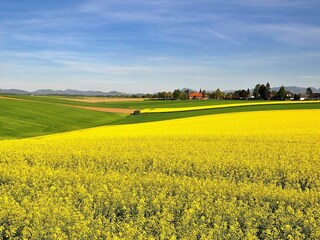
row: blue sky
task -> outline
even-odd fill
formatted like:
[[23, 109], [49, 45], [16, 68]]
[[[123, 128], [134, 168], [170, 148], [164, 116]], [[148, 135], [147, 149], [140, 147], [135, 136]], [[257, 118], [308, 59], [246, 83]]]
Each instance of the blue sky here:
[[110, 91], [115, 90], [127, 92], [152, 92], [187, 87], [198, 89], [236, 89], [254, 87], [256, 83], [270, 82], [271, 86], [290, 85], [320, 87], [320, 0], [227, 0], [175, 0], [76, 0], [0, 0], [0, 88], [16, 88], [28, 90], [35, 90], [40, 88], [94, 90]]

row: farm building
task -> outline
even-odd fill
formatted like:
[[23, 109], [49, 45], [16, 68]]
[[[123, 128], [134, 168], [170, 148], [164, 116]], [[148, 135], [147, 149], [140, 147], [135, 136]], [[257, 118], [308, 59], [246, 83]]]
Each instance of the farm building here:
[[314, 93], [310, 95], [308, 94], [301, 94], [300, 96], [300, 100], [319, 100], [320, 98], [320, 93]]
[[200, 91], [199, 93], [189, 93], [189, 99], [199, 99], [199, 100], [203, 99], [203, 95]]
[[320, 98], [320, 93], [313, 93], [311, 98], [315, 100], [319, 100]]
[[309, 99], [309, 95], [307, 94], [300, 94], [300, 100], [305, 100]]

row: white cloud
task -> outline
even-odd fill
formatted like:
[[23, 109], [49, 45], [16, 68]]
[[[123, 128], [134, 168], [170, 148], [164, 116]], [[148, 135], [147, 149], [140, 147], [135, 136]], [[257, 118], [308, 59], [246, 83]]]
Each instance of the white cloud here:
[[227, 42], [232, 43], [236, 45], [241, 45], [239, 46], [244, 45], [239, 41], [234, 39], [229, 36], [227, 36], [227, 35], [220, 32], [216, 31], [212, 29], [208, 29], [209, 34], [210, 33], [213, 33], [214, 36]]
[[278, 41], [296, 45], [305, 46], [317, 46], [320, 41], [320, 27], [316, 26], [309, 25], [303, 24], [286, 24], [280, 23], [278, 24], [256, 24], [248, 25], [248, 28], [261, 34]]

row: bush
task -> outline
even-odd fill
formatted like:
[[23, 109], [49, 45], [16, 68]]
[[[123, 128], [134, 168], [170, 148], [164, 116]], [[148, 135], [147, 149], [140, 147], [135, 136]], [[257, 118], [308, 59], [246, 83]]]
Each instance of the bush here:
[[136, 110], [131, 114], [134, 115], [140, 115], [141, 113], [141, 111], [140, 110]]

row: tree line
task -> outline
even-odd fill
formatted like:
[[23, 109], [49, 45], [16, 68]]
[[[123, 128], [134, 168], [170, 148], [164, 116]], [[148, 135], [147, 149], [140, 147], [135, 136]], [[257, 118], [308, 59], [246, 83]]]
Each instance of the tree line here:
[[[302, 94], [293, 94], [285, 89], [284, 85], [277, 91], [271, 90], [269, 82], [266, 85], [262, 84], [257, 84], [253, 90], [247, 89], [241, 89], [234, 91], [221, 91], [219, 87], [215, 91], [198, 90], [202, 94], [202, 98], [208, 99], [212, 99], [243, 100], [253, 99], [262, 100], [284, 100], [289, 98], [293, 98], [295, 100], [299, 100]], [[173, 91], [163, 91], [151, 94], [150, 93], [124, 94], [120, 94], [116, 95], [108, 96], [110, 98], [148, 98], [152, 99], [175, 100], [185, 100], [189, 98], [189, 94], [198, 91], [193, 91], [189, 89], [176, 89]], [[309, 86], [306, 90], [305, 95], [309, 97], [313, 96], [312, 90]], [[106, 97], [105, 95], [93, 95], [99, 97]], [[83, 95], [71, 95], [76, 97], [80, 97]], [[69, 95], [60, 95], [63, 96], [71, 96]], [[55, 96], [60, 94], [52, 94]]]
[[[199, 93], [202, 93], [202, 98], [211, 99], [216, 99], [221, 100], [219, 99], [236, 100], [246, 100], [250, 99], [255, 100], [283, 100], [290, 99], [299, 100], [301, 96], [300, 94], [293, 94], [285, 89], [285, 87], [281, 86], [278, 91], [272, 90], [269, 81], [265, 84], [256, 84], [253, 90], [247, 89], [240, 89], [235, 91], [225, 92], [221, 91], [219, 87], [213, 91], [199, 90]], [[152, 94], [145, 94], [138, 97], [170, 100], [184, 100], [188, 99], [191, 92], [189, 89], [179, 90], [181, 89], [176, 89], [173, 91], [165, 91], [159, 92]], [[312, 90], [309, 86], [306, 91], [307, 96], [312, 96]]]

